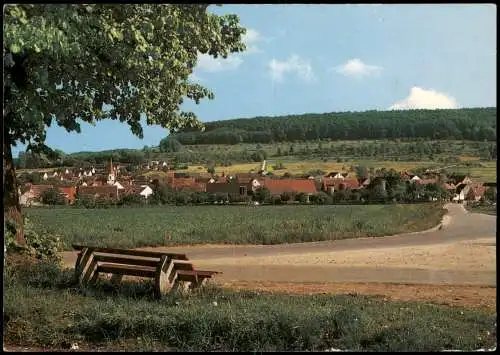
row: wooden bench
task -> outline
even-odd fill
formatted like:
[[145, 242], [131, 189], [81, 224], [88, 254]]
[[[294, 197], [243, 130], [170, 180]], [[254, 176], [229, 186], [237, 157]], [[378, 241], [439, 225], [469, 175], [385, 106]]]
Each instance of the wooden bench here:
[[175, 260], [174, 264], [174, 268], [168, 277], [169, 284], [173, 285], [173, 289], [178, 289], [182, 285], [184, 290], [197, 288], [203, 286], [209, 278], [217, 274], [221, 274], [222, 273], [217, 271], [199, 270], [195, 270], [194, 266], [190, 263]]
[[94, 247], [74, 244], [73, 248], [79, 252], [75, 265], [75, 279], [85, 285], [95, 283], [101, 273], [112, 274], [112, 281], [116, 283], [120, 282], [124, 275], [151, 278], [155, 280], [155, 291], [158, 296], [164, 295], [170, 290], [178, 288], [182, 282], [184, 289], [200, 287], [211, 277], [219, 272], [211, 271], [195, 270], [185, 254], [146, 251], [125, 249]]

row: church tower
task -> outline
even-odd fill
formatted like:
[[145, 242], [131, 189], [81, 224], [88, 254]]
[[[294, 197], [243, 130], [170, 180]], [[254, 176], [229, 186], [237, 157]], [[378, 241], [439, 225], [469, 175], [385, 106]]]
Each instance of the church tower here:
[[115, 181], [115, 174], [112, 162], [112, 158], [111, 157], [109, 168], [107, 184], [110, 185], [114, 185]]

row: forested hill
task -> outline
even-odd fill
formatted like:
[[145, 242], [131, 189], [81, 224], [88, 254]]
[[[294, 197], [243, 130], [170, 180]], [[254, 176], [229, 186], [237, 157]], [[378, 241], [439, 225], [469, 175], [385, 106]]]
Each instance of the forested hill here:
[[463, 109], [376, 111], [311, 114], [273, 117], [259, 117], [247, 119], [235, 119], [210, 122], [205, 123], [205, 132], [197, 132], [186, 130], [170, 135], [185, 145], [206, 144], [264, 143], [324, 139], [331, 139], [348, 140], [410, 138], [471, 140], [478, 141], [496, 141], [496, 108], [465, 108]]

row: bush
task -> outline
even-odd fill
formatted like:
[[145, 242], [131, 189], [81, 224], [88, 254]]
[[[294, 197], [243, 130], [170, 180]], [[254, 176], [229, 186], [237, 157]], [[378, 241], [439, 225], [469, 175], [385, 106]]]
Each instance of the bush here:
[[262, 203], [267, 202], [271, 199], [271, 194], [268, 188], [264, 187], [258, 187], [253, 194], [253, 200], [258, 202], [262, 204]]
[[176, 205], [186, 205], [192, 202], [191, 197], [191, 196], [188, 192], [182, 191], [178, 191], [175, 196], [175, 201]]
[[308, 198], [307, 195], [301, 192], [301, 193], [296, 194], [295, 199], [295, 201], [297, 201], [301, 203], [307, 203]]
[[142, 205], [145, 203], [145, 199], [141, 196], [134, 194], [128, 194], [121, 197], [118, 203], [118, 205], [126, 205], [130, 206], [135, 205]]
[[485, 200], [489, 202], [496, 202], [497, 198], [497, 193], [496, 188], [490, 187], [485, 192], [483, 197], [484, 199]]
[[291, 194], [287, 192], [283, 192], [280, 196], [281, 200], [282, 201], [286, 203], [287, 202], [291, 200], [292, 198]]
[[276, 205], [280, 205], [282, 204], [282, 200], [280, 196], [273, 196], [272, 199], [272, 204]]
[[24, 236], [27, 244], [26, 247], [18, 245], [15, 238], [16, 230], [16, 225], [12, 222], [8, 220], [5, 224], [4, 237], [7, 254], [14, 253], [28, 254], [36, 258], [36, 259], [50, 262], [61, 263], [62, 259], [58, 251], [63, 251], [63, 245], [60, 236], [49, 233], [46, 229], [34, 225], [26, 215], [23, 219]]
[[327, 194], [323, 192], [320, 192], [316, 195], [311, 196], [311, 202], [321, 205], [327, 204], [331, 204], [332, 202], [332, 197]]
[[197, 204], [204, 204], [208, 202], [209, 198], [208, 194], [204, 192], [193, 192], [191, 195], [191, 199], [192, 203]]
[[63, 205], [67, 202], [65, 202], [65, 198], [64, 196], [59, 189], [55, 188], [51, 188], [42, 192], [40, 195], [40, 199], [43, 204], [50, 205]]

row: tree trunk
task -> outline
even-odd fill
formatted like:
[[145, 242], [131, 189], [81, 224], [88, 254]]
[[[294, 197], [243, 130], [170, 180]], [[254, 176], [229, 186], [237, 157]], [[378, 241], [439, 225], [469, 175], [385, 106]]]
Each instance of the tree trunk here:
[[24, 233], [21, 213], [21, 209], [19, 201], [19, 194], [17, 180], [13, 160], [11, 146], [11, 138], [5, 133], [3, 145], [4, 182], [3, 186], [4, 200], [4, 216], [5, 220], [13, 220], [16, 224], [16, 239], [17, 243], [24, 246], [26, 245], [26, 241], [24, 237]]

